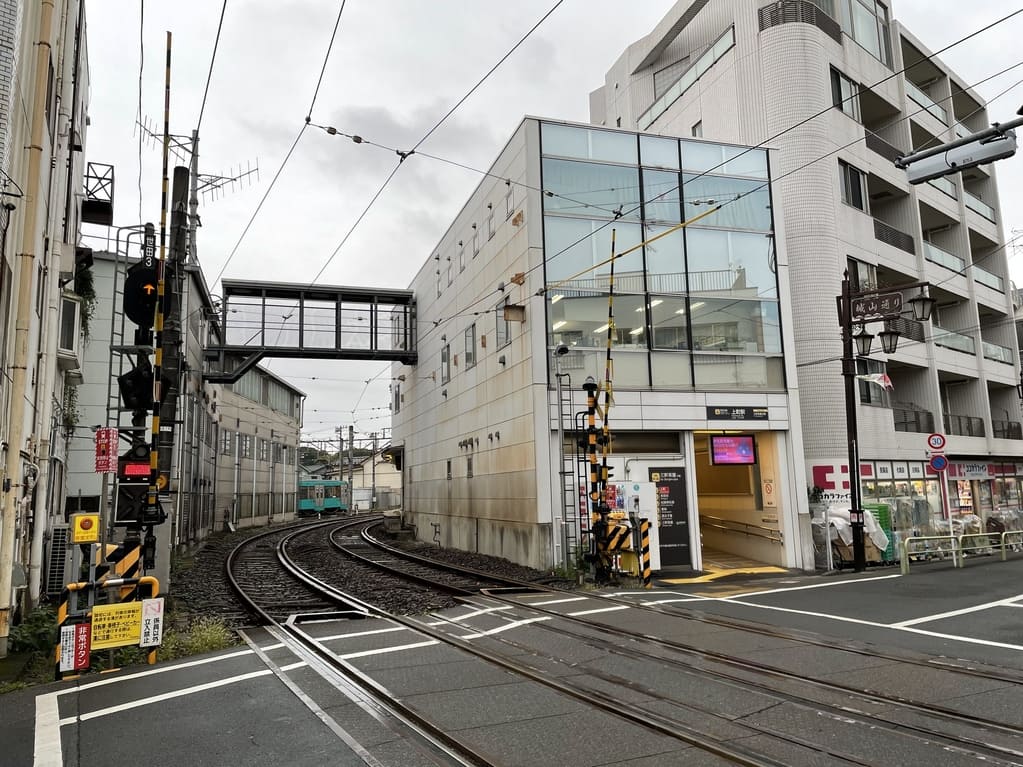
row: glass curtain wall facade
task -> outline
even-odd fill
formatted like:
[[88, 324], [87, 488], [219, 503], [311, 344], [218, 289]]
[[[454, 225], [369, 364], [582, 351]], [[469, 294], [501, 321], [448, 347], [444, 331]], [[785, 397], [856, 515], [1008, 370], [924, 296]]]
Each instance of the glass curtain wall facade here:
[[[565, 364], [601, 379], [610, 329], [615, 362], [614, 384], [631, 388], [782, 391], [785, 387], [767, 152], [728, 145], [542, 123], [541, 131], [544, 237], [549, 343], [569, 345]], [[614, 242], [612, 322], [609, 313], [609, 296], [612, 286], [612, 236]], [[702, 215], [700, 219], [682, 229], [671, 228]]]

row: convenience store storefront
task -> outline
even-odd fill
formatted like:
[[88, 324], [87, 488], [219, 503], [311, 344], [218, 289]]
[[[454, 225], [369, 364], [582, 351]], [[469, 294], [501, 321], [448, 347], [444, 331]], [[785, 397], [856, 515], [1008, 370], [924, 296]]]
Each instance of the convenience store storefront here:
[[[940, 485], [941, 478], [923, 461], [861, 461], [860, 472], [863, 504], [887, 504], [890, 509], [892, 530], [903, 536], [923, 536], [947, 534], [950, 515], [953, 534], [1023, 530], [1023, 501], [1020, 490], [1023, 479], [1023, 464], [997, 459], [989, 461], [957, 460], [953, 457], [945, 474], [950, 514], [944, 510]], [[845, 464], [815, 464], [807, 467], [816, 487], [823, 491], [821, 500], [834, 503], [850, 502]]]

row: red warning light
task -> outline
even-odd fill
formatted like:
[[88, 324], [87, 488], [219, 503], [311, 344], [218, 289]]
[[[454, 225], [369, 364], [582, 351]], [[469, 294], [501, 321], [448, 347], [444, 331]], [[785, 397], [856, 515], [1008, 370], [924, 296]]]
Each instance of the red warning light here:
[[89, 530], [93, 526], [93, 522], [91, 518], [86, 517], [79, 521], [79, 525], [80, 529], [85, 530]]
[[122, 465], [122, 476], [127, 477], [149, 477], [151, 470], [150, 463], [132, 462], [127, 462]]

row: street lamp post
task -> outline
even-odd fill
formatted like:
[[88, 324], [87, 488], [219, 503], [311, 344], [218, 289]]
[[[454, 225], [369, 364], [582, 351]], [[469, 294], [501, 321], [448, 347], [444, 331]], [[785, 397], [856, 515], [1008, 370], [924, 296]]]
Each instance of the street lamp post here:
[[[891, 354], [896, 351], [899, 332], [889, 326], [888, 321], [900, 317], [902, 310], [902, 290], [920, 288], [924, 291], [909, 301], [915, 321], [922, 322], [929, 320], [934, 300], [926, 295], [927, 282], [918, 282], [894, 286], [880, 290], [853, 291], [849, 271], [845, 270], [840, 294], [836, 299], [843, 343], [842, 362], [846, 418], [850, 499], [850, 518], [853, 541], [854, 571], [862, 572], [866, 565], [864, 533], [864, 512], [861, 501], [856, 385], [857, 356], [868, 357], [873, 336], [865, 328], [866, 322], [885, 321], [885, 329], [878, 334], [884, 353]], [[854, 322], [861, 326], [854, 336], [853, 329]]]

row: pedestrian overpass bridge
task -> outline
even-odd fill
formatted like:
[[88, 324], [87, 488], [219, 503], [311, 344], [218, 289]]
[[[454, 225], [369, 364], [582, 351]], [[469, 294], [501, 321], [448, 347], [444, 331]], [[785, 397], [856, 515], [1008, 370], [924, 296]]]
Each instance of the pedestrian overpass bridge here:
[[340, 359], [392, 361], [415, 365], [417, 361], [414, 294], [409, 290], [404, 290], [224, 279], [222, 283], [222, 299], [219, 327], [207, 343], [205, 380], [212, 383], [233, 383], [264, 358]]

